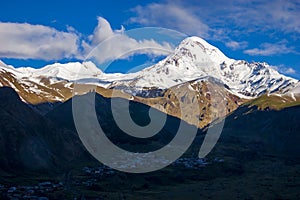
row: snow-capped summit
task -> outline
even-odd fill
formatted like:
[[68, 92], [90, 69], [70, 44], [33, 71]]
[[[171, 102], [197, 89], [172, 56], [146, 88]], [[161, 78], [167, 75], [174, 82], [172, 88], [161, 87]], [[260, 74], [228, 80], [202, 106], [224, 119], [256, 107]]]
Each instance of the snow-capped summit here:
[[[217, 48], [211, 45], [201, 38], [195, 36], [184, 39], [171, 55], [154, 65], [137, 72], [128, 74], [109, 74], [103, 73], [93, 62], [72, 62], [64, 64], [57, 63], [37, 69], [27, 67], [21, 68], [15, 68], [0, 61], [0, 84], [10, 86], [17, 90], [25, 90], [30, 93], [37, 93], [39, 99], [42, 93], [51, 96], [52, 100], [62, 100], [66, 97], [70, 97], [73, 83], [78, 80], [82, 84], [95, 84], [107, 88], [112, 88], [116, 87], [123, 88], [129, 88], [134, 94], [141, 91], [157, 89], [167, 89], [180, 84], [206, 77], [210, 77], [227, 86], [228, 91], [242, 98], [250, 98], [260, 96], [261, 94], [278, 92], [281, 94], [291, 91], [298, 84], [298, 80], [282, 75], [266, 63], [260, 63], [256, 62], [250, 63], [243, 60], [236, 60], [229, 58], [225, 55]], [[49, 95], [49, 88], [54, 89], [56, 93], [59, 89], [61, 94], [53, 94]], [[68, 88], [68, 95], [63, 94], [67, 91], [63, 88]], [[60, 88], [57, 90], [58, 84]]]
[[179, 46], [175, 49], [175, 53], [180, 54], [180, 52], [182, 53], [186, 51], [191, 53], [195, 57], [200, 54], [201, 57], [204, 54], [209, 57], [206, 57], [212, 60], [211, 61], [218, 63], [225, 61], [229, 62], [231, 59], [226, 56], [217, 48], [213, 46], [201, 38], [200, 37], [192, 36], [194, 37], [189, 37], [182, 41]]
[[137, 73], [127, 75], [131, 79], [116, 81], [113, 86], [120, 85], [125, 85], [138, 88], [156, 87], [162, 89], [169, 88], [178, 84], [204, 77], [212, 77], [219, 80], [229, 87], [232, 92], [237, 95], [244, 98], [251, 97], [255, 97], [264, 93], [270, 93], [278, 91], [285, 92], [289, 89], [295, 86], [298, 80], [280, 74], [268, 64], [255, 62], [251, 63], [243, 60], [237, 60], [231, 59], [226, 56], [217, 48], [209, 44], [203, 39], [196, 37], [189, 37], [182, 41], [180, 45], [175, 49], [174, 53], [158, 63]]
[[8, 86], [12, 88], [18, 92], [21, 97], [23, 101], [33, 104], [37, 103], [46, 102], [64, 101], [72, 96], [73, 82], [79, 79], [94, 78], [100, 78], [103, 74], [101, 70], [96, 67], [92, 62], [85, 62], [81, 63], [77, 62], [72, 62], [64, 64], [57, 63], [49, 65], [39, 69], [29, 67], [25, 67], [15, 68], [0, 61], [0, 86]]
[[96, 67], [96, 65], [91, 62], [82, 62], [84, 63], [76, 62], [72, 62], [64, 64], [58, 63], [51, 64], [39, 69], [34, 69], [29, 67], [23, 68], [18, 68], [18, 70], [27, 76], [34, 77], [42, 76], [45, 77], [54, 77], [67, 80], [72, 81], [83, 78], [97, 77], [102, 74], [102, 71]]

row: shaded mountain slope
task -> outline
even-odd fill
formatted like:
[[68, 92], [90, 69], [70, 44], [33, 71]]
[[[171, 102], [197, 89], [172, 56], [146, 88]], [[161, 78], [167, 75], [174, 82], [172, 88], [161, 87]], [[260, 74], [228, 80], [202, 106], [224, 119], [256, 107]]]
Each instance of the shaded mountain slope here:
[[[41, 170], [50, 169], [60, 169], [72, 167], [72, 163], [83, 163], [93, 160], [87, 152], [79, 139], [75, 129], [72, 113], [72, 99], [58, 106], [44, 117], [36, 113], [29, 107], [19, 99], [18, 95], [10, 88], [1, 88], [0, 91], [0, 144], [0, 150], [1, 168], [6, 170], [21, 169]], [[238, 157], [243, 157], [243, 150], [246, 146], [249, 151], [255, 154], [261, 154], [293, 158], [297, 160], [300, 154], [300, 148], [298, 144], [300, 140], [300, 106], [283, 109], [279, 111], [263, 111], [254, 106], [242, 106], [226, 118], [225, 125], [221, 137], [212, 153], [212, 156], [227, 156], [238, 155]], [[156, 135], [147, 139], [136, 138], [126, 134], [117, 126], [112, 116], [110, 104], [110, 99], [96, 94], [96, 107], [98, 120], [108, 137], [117, 145], [128, 150], [138, 152], [146, 152], [156, 150], [169, 143], [173, 138], [177, 131], [180, 120], [171, 116], [167, 116], [167, 121], [162, 130]], [[136, 102], [131, 102], [129, 107], [131, 116], [136, 123], [142, 126], [147, 125], [150, 121], [148, 113], [150, 107]], [[199, 130], [199, 136], [200, 140], [196, 141], [197, 147], [193, 146], [193, 150], [198, 149], [205, 134], [206, 130]], [[89, 93], [88, 95], [95, 95], [95, 93]]]
[[276, 156], [279, 157], [291, 158], [300, 161], [300, 148], [299, 144], [300, 140], [300, 126], [299, 122], [300, 118], [300, 106], [296, 106], [283, 109], [279, 111], [273, 110], [261, 110], [254, 106], [242, 106], [227, 117], [225, 123], [220, 140], [215, 147], [220, 154], [225, 154], [230, 155], [230, 153], [235, 154], [240, 154], [241, 157], [243, 153], [239, 151], [239, 148], [247, 147], [252, 152], [256, 154]]
[[[107, 137], [115, 143], [125, 149], [136, 152], [146, 152], [158, 149], [169, 143], [176, 133], [178, 128], [181, 121], [180, 119], [164, 114], [162, 115], [166, 115], [166, 122], [163, 127], [155, 136], [145, 139], [141, 138], [137, 138], [129, 135], [120, 128], [118, 127], [112, 114], [111, 102], [111, 98], [107, 98], [100, 95], [96, 93], [89, 93], [82, 96], [76, 96], [72, 98], [85, 98], [90, 96], [92, 100], [95, 99], [95, 110], [97, 115], [97, 119], [100, 125]], [[129, 108], [128, 108], [126, 103], [128, 100], [120, 98], [113, 98], [118, 101], [116, 109], [116, 113], [122, 113], [125, 109], [129, 109], [130, 115], [130, 116], [134, 122], [141, 126], [145, 126], [150, 123], [149, 112], [150, 107], [141, 103], [133, 101], [129, 101]], [[71, 99], [60, 105], [46, 115], [46, 117], [60, 126], [66, 127], [72, 130], [76, 130], [73, 118], [72, 111], [72, 99]], [[87, 112], [86, 119], [87, 117], [87, 121], [91, 116]], [[196, 128], [191, 125], [186, 125], [191, 127]], [[159, 115], [160, 111], [156, 110]], [[187, 124], [185, 121], [181, 123]], [[140, 133], [141, 135], [144, 133]]]
[[69, 162], [75, 161], [82, 156], [88, 159], [88, 157], [75, 132], [59, 127], [35, 112], [30, 107], [20, 100], [19, 96], [13, 89], [6, 87], [0, 89], [0, 157], [1, 161], [0, 168], [13, 172], [21, 172], [21, 169], [38, 170], [56, 170], [63, 169], [67, 166]]

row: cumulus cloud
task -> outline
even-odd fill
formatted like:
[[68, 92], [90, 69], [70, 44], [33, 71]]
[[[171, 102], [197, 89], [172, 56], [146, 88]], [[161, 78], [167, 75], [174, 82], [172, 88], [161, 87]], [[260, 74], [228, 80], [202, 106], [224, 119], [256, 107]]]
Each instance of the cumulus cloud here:
[[26, 23], [4, 23], [0, 22], [0, 57], [5, 58], [30, 59], [55, 60], [65, 58], [70, 58], [78, 56], [78, 43], [79, 39], [77, 34], [73, 32], [69, 31], [67, 32], [59, 31], [53, 28], [41, 25], [34, 25]]
[[128, 36], [124, 33], [124, 26], [119, 30], [112, 30], [111, 26], [107, 20], [101, 17], [98, 17], [98, 24], [93, 33], [93, 34], [88, 37], [88, 41], [83, 41], [82, 45], [84, 49], [84, 53], [88, 58], [92, 57], [100, 64], [117, 59], [125, 59], [137, 53], [141, 54], [156, 55], [167, 55], [173, 51], [174, 47], [170, 44], [166, 42], [160, 43], [152, 39], [143, 39], [139, 40]]
[[96, 28], [94, 30], [93, 34], [89, 36], [90, 41], [92, 41], [92, 44], [96, 45], [106, 39], [114, 35], [115, 34], [119, 33], [123, 33], [125, 29], [124, 29], [123, 25], [120, 30], [115, 30], [113, 31], [109, 22], [105, 19], [101, 17], [98, 17], [98, 24]]
[[[53, 60], [58, 60], [66, 58], [76, 58], [82, 60], [98, 45], [102, 44], [101, 48], [99, 48], [97, 58], [100, 63], [117, 58], [127, 58], [137, 52], [152, 55], [168, 55], [174, 48], [172, 45], [166, 42], [160, 43], [152, 39], [138, 40], [127, 36], [124, 32], [125, 30], [123, 26], [118, 30], [113, 30], [109, 22], [105, 19], [101, 17], [98, 17], [98, 23], [92, 34], [86, 39], [72, 27], [67, 26], [67, 31], [59, 31], [51, 27], [40, 25], [34, 25], [26, 23], [0, 23], [0, 58], [31, 59], [39, 59], [48, 61]], [[127, 55], [123, 53], [127, 51]]]
[[258, 55], [263, 56], [267, 56], [280, 54], [297, 53], [293, 48], [289, 47], [287, 47], [285, 42], [282, 42], [278, 43], [274, 43], [276, 44], [270, 43], [264, 43], [260, 45], [260, 48], [256, 48], [245, 50], [244, 49], [244, 53], [249, 55], [256, 56]]
[[170, 3], [152, 3], [145, 6], [138, 6], [131, 10], [136, 13], [136, 16], [129, 19], [130, 23], [138, 23], [147, 26], [163, 26], [167, 28], [174, 29], [190, 35], [197, 35], [205, 38], [208, 37], [209, 26], [203, 22], [200, 18], [196, 16], [192, 10], [189, 10], [178, 4]]

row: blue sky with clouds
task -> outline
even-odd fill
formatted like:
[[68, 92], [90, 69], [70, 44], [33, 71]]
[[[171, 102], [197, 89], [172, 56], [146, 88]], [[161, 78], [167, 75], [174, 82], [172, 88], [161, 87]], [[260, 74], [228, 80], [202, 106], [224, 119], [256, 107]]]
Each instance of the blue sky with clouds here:
[[230, 0], [226, 1], [221, 0], [199, 1], [195, 0], [187, 1], [180, 0], [152, 1], [146, 0], [142, 1], [136, 0], [127, 1], [119, 0], [101, 1], [97, 0], [75, 1], [61, 1], [57, 0], [47, 1], [30, 0], [24, 1], [11, 0], [1, 2], [0, 13], [0, 59], [9, 64], [17, 66], [30, 66], [39, 67], [48, 63], [83, 60], [88, 51], [107, 36], [135, 28], [150, 26], [155, 26], [173, 29], [189, 35], [195, 35], [203, 38], [223, 51], [228, 57], [250, 61], [264, 61], [274, 66], [281, 72], [294, 77], [300, 79], [300, 19], [300, 1], [276, 0], [272, 1], [256, 0], [251, 1], [237, 0]]

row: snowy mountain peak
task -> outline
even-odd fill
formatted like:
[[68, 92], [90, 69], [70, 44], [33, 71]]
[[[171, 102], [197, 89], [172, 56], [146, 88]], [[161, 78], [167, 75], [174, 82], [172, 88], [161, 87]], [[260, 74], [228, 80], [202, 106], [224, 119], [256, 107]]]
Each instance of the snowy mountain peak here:
[[82, 62], [84, 63], [76, 62], [72, 62], [63, 64], [59, 63], [50, 64], [38, 69], [27, 67], [14, 68], [7, 65], [2, 62], [1, 64], [0, 62], [0, 67], [6, 70], [7, 71], [12, 72], [16, 77], [21, 78], [35, 78], [42, 77], [55, 78], [62, 79], [70, 81], [72, 81], [83, 78], [97, 77], [101, 75], [102, 75], [102, 71], [96, 67], [96, 65], [91, 62]]
[[92, 62], [82, 62], [84, 63], [76, 62], [63, 64], [57, 63], [46, 66], [43, 68], [37, 70], [34, 72], [42, 76], [49, 76], [62, 78], [68, 80], [75, 80], [79, 79], [84, 78], [96, 77], [102, 74], [102, 71], [95, 66]]
[[39, 69], [29, 68], [14, 68], [0, 61], [0, 73], [10, 72], [21, 83], [26, 85], [28, 81], [29, 89], [31, 83], [42, 84], [46, 87], [45, 78], [49, 79], [48, 83], [52, 84], [64, 81], [68, 88], [75, 80], [80, 80], [80, 83], [95, 84], [107, 88], [112, 88], [116, 87], [123, 88], [133, 88], [136, 92], [155, 88], [162, 89], [170, 88], [176, 85], [206, 77], [212, 77], [225, 85], [231, 93], [243, 98], [249, 98], [256, 97], [262, 94], [275, 92], [284, 93], [292, 90], [298, 82], [298, 80], [282, 75], [266, 63], [249, 62], [242, 60], [237, 60], [231, 59], [226, 56], [217, 48], [211, 45], [204, 40], [198, 37], [189, 37], [182, 41], [179, 46], [175, 49], [173, 54], [170, 55], [156, 64], [138, 72], [127, 74], [104, 74], [93, 62], [73, 62], [64, 64], [56, 63]]
[[256, 97], [262, 94], [267, 93], [279, 92], [283, 93], [294, 87], [298, 81], [292, 78], [280, 74], [266, 63], [259, 63], [255, 62], [251, 63], [243, 60], [237, 60], [231, 59], [226, 56], [217, 48], [211, 45], [204, 40], [198, 37], [189, 37], [182, 41], [180, 45], [175, 49], [174, 53], [169, 56], [155, 65], [133, 74], [130, 74], [131, 79], [117, 81], [116, 79], [113, 86], [122, 85], [139, 88], [151, 88], [156, 87], [162, 89], [169, 88], [176, 85], [203, 77], [212, 77], [219, 80], [229, 88], [231, 92], [243, 98], [247, 98]]
[[[197, 55], [198, 57], [198, 61], [200, 61], [199, 58], [202, 59], [209, 59], [214, 62], [218, 63], [218, 64], [224, 61], [228, 61], [232, 60], [230, 59], [226, 56], [217, 48], [213, 46], [201, 38], [194, 36], [193, 37], [189, 37], [183, 40], [180, 44], [175, 50], [175, 54], [183, 54], [187, 52], [192, 59], [197, 59]], [[205, 54], [208, 57], [204, 57]]]

